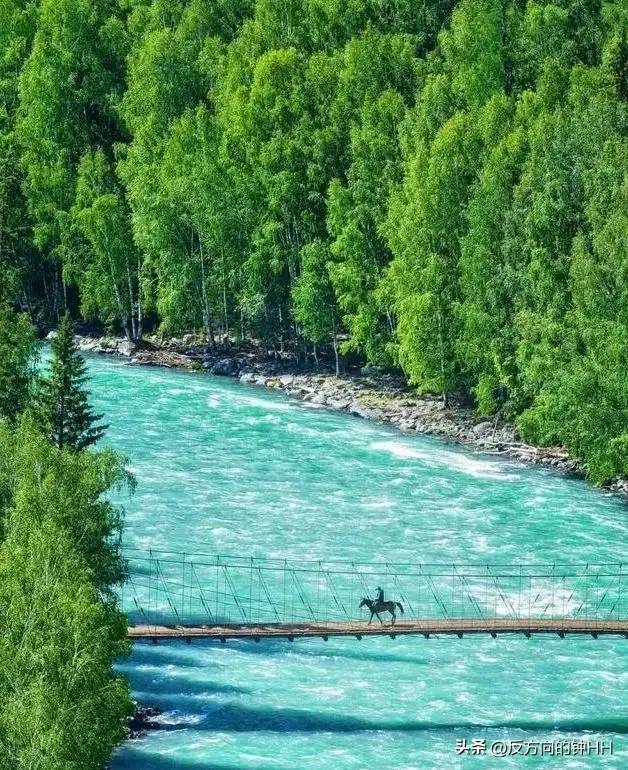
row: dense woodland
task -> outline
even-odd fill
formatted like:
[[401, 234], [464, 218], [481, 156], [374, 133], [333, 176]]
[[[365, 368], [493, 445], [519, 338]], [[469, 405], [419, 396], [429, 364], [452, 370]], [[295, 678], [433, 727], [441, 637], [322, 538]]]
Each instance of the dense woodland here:
[[[202, 329], [210, 344], [218, 338], [252, 338], [308, 356], [339, 351], [384, 368], [401, 368], [418, 391], [471, 396], [482, 413], [516, 419], [526, 440], [563, 444], [585, 461], [595, 482], [628, 472], [627, 39], [626, 3], [589, 0], [168, 0], [0, 0], [0, 248], [4, 299], [40, 326], [53, 322], [66, 310], [135, 339], [157, 325], [165, 334]], [[21, 334], [5, 325], [4, 335], [16, 340]]]

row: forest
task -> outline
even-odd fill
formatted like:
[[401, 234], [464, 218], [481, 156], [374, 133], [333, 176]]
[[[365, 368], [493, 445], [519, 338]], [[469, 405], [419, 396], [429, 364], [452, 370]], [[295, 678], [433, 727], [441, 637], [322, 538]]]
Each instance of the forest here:
[[24, 332], [23, 312], [38, 329], [50, 328], [66, 312], [136, 341], [150, 328], [169, 334], [200, 329], [209, 343], [250, 339], [309, 358], [340, 353], [388, 370], [401, 370], [419, 392], [471, 398], [480, 413], [516, 420], [521, 436], [536, 444], [562, 444], [585, 463], [590, 479], [598, 484], [628, 472], [627, 23], [626, 3], [587, 0], [152, 0], [0, 0], [0, 298], [3, 304], [0, 348], [16, 352]]

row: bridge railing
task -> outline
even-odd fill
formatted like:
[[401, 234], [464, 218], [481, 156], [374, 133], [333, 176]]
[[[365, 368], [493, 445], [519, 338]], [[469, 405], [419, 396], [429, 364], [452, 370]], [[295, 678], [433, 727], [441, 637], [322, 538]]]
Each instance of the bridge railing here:
[[536, 620], [578, 619], [602, 623], [628, 620], [628, 573], [627, 564], [411, 564], [308, 561], [220, 556], [159, 551], [128, 550], [124, 553], [128, 561], [128, 578], [122, 590], [122, 602], [132, 624], [199, 625], [231, 625], [343, 623], [370, 619], [370, 611], [359, 607], [362, 597], [374, 598], [378, 587], [383, 588], [385, 599], [400, 603], [403, 613], [396, 606], [397, 622], [432, 619], [476, 619], [482, 622], [497, 619]]

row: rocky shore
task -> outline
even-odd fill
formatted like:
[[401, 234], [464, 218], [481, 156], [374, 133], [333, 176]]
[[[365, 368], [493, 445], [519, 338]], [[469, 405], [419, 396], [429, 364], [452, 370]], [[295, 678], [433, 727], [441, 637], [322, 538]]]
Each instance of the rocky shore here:
[[[523, 462], [547, 466], [568, 474], [582, 475], [583, 468], [562, 447], [534, 447], [523, 442], [512, 424], [480, 417], [474, 410], [461, 404], [446, 407], [439, 398], [431, 396], [419, 397], [407, 387], [402, 377], [382, 374], [367, 367], [358, 372], [337, 377], [325, 372], [300, 372], [294, 360], [288, 357], [274, 357], [256, 350], [245, 350], [214, 352], [192, 335], [179, 338], [163, 339], [149, 336], [142, 347], [137, 349], [125, 339], [77, 337], [76, 341], [80, 349], [87, 352], [124, 356], [133, 363], [208, 372], [212, 374], [237, 378], [243, 383], [275, 389], [313, 405], [346, 412], [359, 417], [391, 424], [403, 432], [437, 436], [478, 450]], [[628, 479], [615, 479], [607, 488], [612, 491], [628, 495]]]
[[133, 713], [128, 722], [127, 727], [127, 736], [129, 740], [134, 740], [142, 737], [146, 731], [160, 728], [157, 719], [161, 714], [160, 710], [154, 707], [134, 703], [134, 708]]

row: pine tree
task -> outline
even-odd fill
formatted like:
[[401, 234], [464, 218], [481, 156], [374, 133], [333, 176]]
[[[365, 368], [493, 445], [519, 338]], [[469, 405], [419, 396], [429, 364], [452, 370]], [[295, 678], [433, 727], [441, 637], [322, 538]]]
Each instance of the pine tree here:
[[73, 451], [79, 451], [97, 442], [105, 432], [107, 425], [98, 424], [102, 417], [93, 413], [89, 406], [87, 390], [83, 387], [87, 378], [85, 364], [74, 343], [72, 324], [67, 314], [63, 319], [51, 344], [53, 356], [50, 374], [42, 380], [37, 407], [37, 414], [42, 426], [56, 447]]

